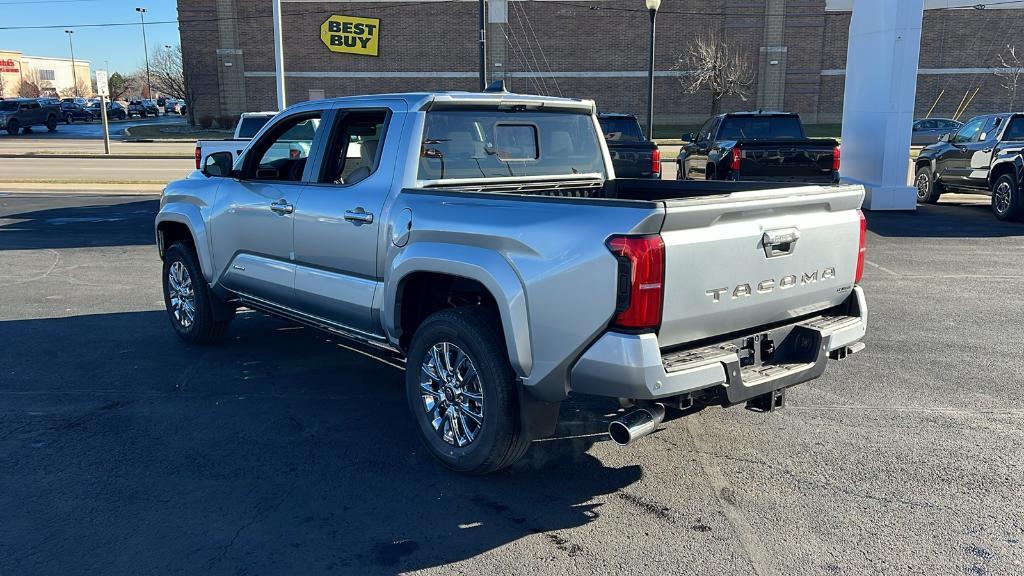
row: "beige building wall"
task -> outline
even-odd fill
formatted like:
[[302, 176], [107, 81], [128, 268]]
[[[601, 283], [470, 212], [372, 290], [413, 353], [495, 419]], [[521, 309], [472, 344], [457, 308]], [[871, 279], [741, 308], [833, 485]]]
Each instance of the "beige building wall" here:
[[4, 98], [17, 96], [22, 81], [36, 79], [44, 94], [54, 96], [61, 95], [61, 91], [74, 89], [76, 76], [79, 84], [79, 95], [83, 97], [92, 97], [90, 61], [75, 59], [73, 71], [71, 59], [35, 56], [28, 56], [18, 51], [0, 50], [0, 89]]

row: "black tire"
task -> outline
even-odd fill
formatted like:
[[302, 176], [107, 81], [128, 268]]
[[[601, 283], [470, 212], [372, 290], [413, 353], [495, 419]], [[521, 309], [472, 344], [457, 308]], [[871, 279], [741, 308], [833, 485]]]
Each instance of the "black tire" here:
[[6, 127], [6, 131], [7, 131], [9, 135], [17, 135], [20, 128], [19, 122], [15, 119], [11, 119], [8, 123]]
[[992, 188], [992, 210], [997, 219], [1005, 221], [1020, 220], [1024, 213], [1019, 184], [1012, 174], [1004, 174], [995, 181]]
[[[220, 301], [209, 289], [202, 274], [194, 249], [189, 243], [176, 242], [166, 251], [162, 273], [162, 285], [165, 303], [172, 326], [178, 336], [188, 343], [200, 345], [214, 343], [223, 339], [234, 316], [234, 309]], [[190, 322], [186, 322], [181, 319], [183, 312], [172, 303], [172, 294], [170, 276], [172, 269], [179, 262], [187, 273], [192, 299], [192, 317]], [[214, 306], [218, 307], [219, 319], [215, 318]]]
[[937, 182], [930, 167], [926, 165], [922, 165], [917, 170], [915, 174], [915, 187], [917, 190], [917, 202], [923, 204], [935, 204], [939, 199], [944, 190], [941, 184]]
[[[522, 434], [519, 412], [516, 377], [509, 363], [504, 340], [493, 312], [479, 307], [463, 307], [439, 311], [428, 317], [417, 330], [412, 340], [407, 360], [406, 388], [409, 407], [427, 449], [447, 468], [460, 473], [482, 475], [510, 466], [525, 454], [531, 441]], [[452, 380], [461, 383], [464, 391], [475, 385], [481, 395], [480, 410], [481, 419], [474, 438], [459, 447], [457, 437], [447, 442], [445, 431], [452, 429], [443, 420], [439, 431], [432, 423], [446, 404], [451, 408], [474, 400], [464, 400], [461, 393], [445, 394], [438, 385], [435, 393], [424, 393], [421, 378], [431, 387], [441, 378], [433, 379], [424, 367], [430, 351], [444, 343], [452, 344], [468, 358], [467, 374], [472, 367], [478, 376], [475, 380], [463, 374]], [[429, 402], [434, 399], [437, 409], [429, 409]], [[467, 412], [462, 411], [462, 423], [466, 424]], [[453, 372], [458, 375], [463, 364], [459, 364]], [[474, 427], [471, 420], [465, 430]]]
[[677, 167], [676, 180], [685, 180], [685, 171], [684, 164], [680, 159], [677, 163]]
[[57, 117], [52, 115], [48, 117], [46, 124], [48, 131], [53, 132], [57, 130]]

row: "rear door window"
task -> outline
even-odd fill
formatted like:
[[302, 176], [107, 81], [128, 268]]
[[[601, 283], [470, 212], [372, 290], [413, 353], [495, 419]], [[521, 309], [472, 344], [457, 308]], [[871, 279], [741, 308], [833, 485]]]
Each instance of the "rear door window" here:
[[565, 112], [549, 112], [490, 110], [435, 110], [427, 113], [426, 125], [420, 153], [419, 180], [441, 180], [541, 176], [587, 175], [605, 177], [605, 170], [598, 135], [590, 115]]
[[719, 132], [719, 139], [730, 140], [751, 139], [755, 140], [762, 139], [799, 139], [804, 137], [803, 129], [798, 118], [789, 116], [783, 117], [759, 116], [755, 117], [726, 117]]
[[641, 142], [645, 141], [638, 122], [634, 118], [622, 117], [606, 117], [598, 119], [607, 142]]

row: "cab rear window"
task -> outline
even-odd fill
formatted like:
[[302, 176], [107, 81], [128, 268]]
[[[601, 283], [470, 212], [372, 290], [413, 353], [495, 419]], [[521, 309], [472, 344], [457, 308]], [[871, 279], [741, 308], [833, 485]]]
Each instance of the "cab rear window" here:
[[490, 110], [436, 110], [428, 112], [421, 150], [418, 177], [422, 180], [443, 180], [534, 176], [605, 175], [602, 153], [593, 121], [590, 115], [561, 112], [550, 112]]

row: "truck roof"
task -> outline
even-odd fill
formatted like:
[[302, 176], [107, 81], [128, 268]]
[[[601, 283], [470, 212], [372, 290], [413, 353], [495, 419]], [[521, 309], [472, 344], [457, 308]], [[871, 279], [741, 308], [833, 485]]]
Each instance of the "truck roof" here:
[[[418, 92], [377, 94], [339, 97], [326, 99], [318, 102], [347, 102], [378, 101], [382, 99], [396, 99], [405, 101], [411, 110], [426, 110], [451, 107], [485, 107], [506, 106], [511, 107], [522, 106], [528, 109], [539, 108], [551, 108], [584, 111], [591, 114], [597, 108], [592, 100], [521, 94], [505, 92], [484, 92], [448, 91], [446, 92]], [[297, 109], [309, 105], [308, 101], [288, 107]]]
[[724, 117], [795, 117], [799, 114], [781, 111], [758, 110], [754, 111], [739, 111], [720, 114]]

